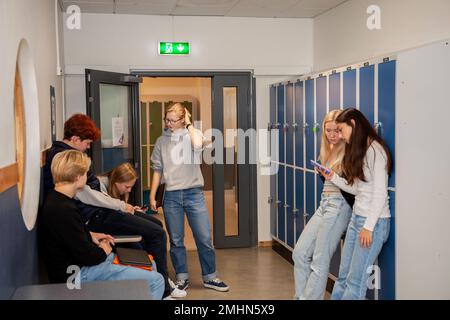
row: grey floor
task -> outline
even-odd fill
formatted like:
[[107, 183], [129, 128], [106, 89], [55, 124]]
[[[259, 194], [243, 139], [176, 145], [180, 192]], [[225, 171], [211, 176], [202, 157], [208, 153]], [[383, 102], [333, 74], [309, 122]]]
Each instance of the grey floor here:
[[[217, 299], [226, 300], [232, 299], [241, 300], [292, 300], [294, 295], [294, 287], [293, 266], [270, 248], [243, 248], [239, 249], [216, 249], [216, 263], [220, 278], [224, 280], [230, 287], [230, 291], [224, 293], [204, 288], [201, 279], [201, 271], [197, 253], [196, 251], [188, 251], [188, 262], [190, 278], [190, 284], [187, 297], [182, 299], [197, 300], [213, 300]], [[172, 279], [175, 278], [169, 257], [169, 272]]]

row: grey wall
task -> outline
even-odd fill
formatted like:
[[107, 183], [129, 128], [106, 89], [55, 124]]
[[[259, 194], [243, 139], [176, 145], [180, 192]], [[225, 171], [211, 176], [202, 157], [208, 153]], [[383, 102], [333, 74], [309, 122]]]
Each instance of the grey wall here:
[[39, 271], [37, 254], [36, 227], [31, 231], [28, 231], [24, 223], [17, 194], [17, 185], [0, 194], [0, 291], [0, 299], [9, 299], [12, 295], [17, 287], [25, 285], [36, 284], [39, 280]]

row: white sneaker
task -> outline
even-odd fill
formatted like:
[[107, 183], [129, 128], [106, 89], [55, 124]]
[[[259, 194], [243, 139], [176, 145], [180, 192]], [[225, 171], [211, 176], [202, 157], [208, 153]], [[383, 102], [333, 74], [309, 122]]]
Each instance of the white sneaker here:
[[171, 295], [170, 295], [166, 297], [161, 300], [177, 300], [175, 299], [172, 297], [171, 298]]
[[174, 298], [181, 298], [186, 297], [187, 293], [185, 290], [181, 290], [177, 288], [174, 288], [171, 293], [170, 296]]

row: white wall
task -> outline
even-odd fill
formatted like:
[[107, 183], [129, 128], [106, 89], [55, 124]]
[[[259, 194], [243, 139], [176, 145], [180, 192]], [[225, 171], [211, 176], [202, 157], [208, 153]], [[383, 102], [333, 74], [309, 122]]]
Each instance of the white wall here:
[[[349, 0], [341, 5], [319, 16], [314, 19], [314, 70], [318, 71], [353, 63], [399, 51], [444, 39], [450, 38], [450, 0]], [[366, 12], [369, 5], [378, 5], [381, 9], [381, 29], [370, 31], [365, 24], [369, 16]]]
[[[216, 17], [180, 17], [133, 15], [89, 14], [81, 14], [81, 30], [64, 30], [66, 74], [66, 117], [75, 112], [85, 112], [84, 67], [120, 72], [128, 72], [132, 69], [165, 70], [253, 70], [256, 76], [257, 128], [266, 128], [269, 117], [269, 84], [289, 76], [304, 74], [312, 71], [313, 55], [313, 19], [230, 18]], [[269, 207], [266, 200], [269, 193], [269, 178], [258, 175], [258, 211], [259, 241], [271, 240]], [[191, 41], [191, 55], [187, 57], [166, 57], [157, 55], [157, 41], [177, 41]]]
[[448, 183], [450, 176], [448, 166], [450, 155], [450, 145], [448, 139], [448, 122], [450, 118], [450, 111], [448, 98], [450, 67], [450, 40], [399, 54], [397, 60], [397, 147], [396, 158], [397, 163], [396, 214], [396, 299], [450, 299], [450, 248], [450, 234], [447, 229], [450, 224], [450, 190]]
[[[24, 38], [27, 42], [34, 62], [38, 95], [40, 131], [40, 149], [42, 150], [51, 145], [50, 104], [50, 84], [56, 87], [57, 122], [61, 124], [61, 108], [62, 104], [61, 81], [56, 75], [56, 48], [55, 25], [55, 0], [1, 0], [0, 5], [0, 104], [1, 109], [0, 124], [0, 143], [2, 151], [0, 153], [0, 168], [15, 162], [14, 103], [14, 84], [16, 65], [19, 43]], [[61, 127], [57, 127], [59, 136], [61, 134]]]

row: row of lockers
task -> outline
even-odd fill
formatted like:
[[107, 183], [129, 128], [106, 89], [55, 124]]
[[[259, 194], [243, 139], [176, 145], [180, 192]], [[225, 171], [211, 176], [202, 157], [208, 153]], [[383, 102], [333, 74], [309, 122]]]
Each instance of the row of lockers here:
[[[279, 142], [278, 151], [272, 150], [277, 156], [273, 162], [279, 169], [277, 174], [271, 177], [271, 225], [273, 238], [289, 248], [293, 248], [304, 227], [319, 205], [323, 184], [308, 160], [317, 158], [320, 151], [322, 121], [329, 110], [355, 107], [362, 111], [386, 142], [392, 154], [395, 166], [395, 60], [389, 60], [381, 63], [368, 64], [331, 71], [315, 76], [305, 77], [297, 81], [273, 85], [270, 89], [271, 113], [269, 130], [279, 130]], [[395, 297], [395, 207], [395, 169], [389, 179], [389, 192], [392, 216], [390, 237], [378, 259], [381, 272], [381, 290], [371, 291], [368, 296], [374, 298], [390, 299]], [[330, 271], [331, 277], [337, 277], [339, 268], [341, 250], [339, 246], [332, 260]]]

